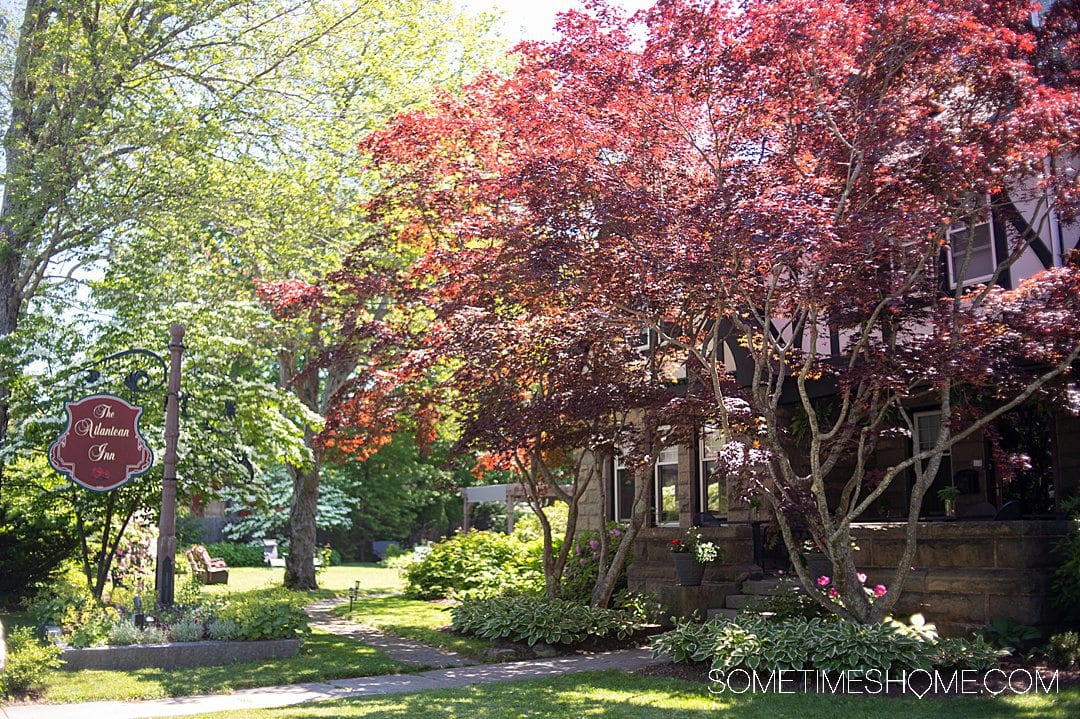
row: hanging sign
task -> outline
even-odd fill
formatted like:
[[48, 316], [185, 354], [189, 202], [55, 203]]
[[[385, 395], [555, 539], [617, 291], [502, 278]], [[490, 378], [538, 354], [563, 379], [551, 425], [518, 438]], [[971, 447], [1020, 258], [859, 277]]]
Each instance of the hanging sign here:
[[48, 458], [50, 465], [84, 488], [100, 492], [116, 489], [149, 469], [153, 462], [153, 454], [139, 430], [138, 423], [143, 408], [111, 395], [97, 394], [64, 404], [68, 417], [67, 427], [49, 449]]

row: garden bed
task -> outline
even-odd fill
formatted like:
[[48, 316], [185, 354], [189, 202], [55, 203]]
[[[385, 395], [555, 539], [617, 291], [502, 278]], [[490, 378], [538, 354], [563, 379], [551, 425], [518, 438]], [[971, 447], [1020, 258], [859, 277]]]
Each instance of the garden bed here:
[[239, 662], [292, 657], [298, 652], [302, 644], [301, 638], [249, 641], [206, 641], [140, 645], [79, 648], [66, 648], [61, 657], [65, 663], [62, 668], [67, 671], [90, 670], [126, 670], [148, 668], [169, 669], [202, 666], [215, 666]]

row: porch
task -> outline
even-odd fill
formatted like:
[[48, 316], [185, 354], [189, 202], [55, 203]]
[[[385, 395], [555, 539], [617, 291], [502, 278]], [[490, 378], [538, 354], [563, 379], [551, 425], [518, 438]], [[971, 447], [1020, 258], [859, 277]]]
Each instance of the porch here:
[[[896, 611], [901, 618], [920, 611], [946, 635], [962, 635], [1000, 618], [1047, 629], [1057, 621], [1060, 611], [1052, 604], [1050, 572], [1057, 562], [1056, 547], [1071, 526], [1069, 520], [1019, 520], [1015, 521], [975, 521], [919, 522], [916, 558]], [[752, 523], [734, 523], [700, 529], [703, 538], [724, 547], [725, 562], [708, 568], [701, 587], [676, 587], [674, 567], [666, 543], [683, 535], [679, 527], [656, 527], [643, 530], [633, 546], [635, 558], [628, 571], [630, 590], [656, 593], [673, 612], [687, 617], [695, 611], [702, 617], [727, 605], [729, 596], [740, 594], [743, 581], [763, 576], [761, 548], [755, 554], [755, 531]], [[859, 547], [858, 568], [869, 576], [868, 584], [888, 583], [902, 551], [905, 525], [899, 521], [856, 524], [852, 531]]]

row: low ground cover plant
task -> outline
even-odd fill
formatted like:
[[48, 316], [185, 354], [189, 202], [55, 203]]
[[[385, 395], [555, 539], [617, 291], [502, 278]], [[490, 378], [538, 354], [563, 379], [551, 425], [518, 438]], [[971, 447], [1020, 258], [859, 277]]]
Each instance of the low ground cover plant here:
[[466, 600], [452, 609], [452, 626], [455, 631], [488, 639], [527, 643], [531, 646], [538, 643], [573, 645], [592, 639], [611, 637], [624, 639], [632, 635], [637, 625], [636, 617], [629, 612], [591, 607], [565, 600], [534, 596], [515, 596]]
[[724, 670], [743, 669], [750, 671], [797, 670], [837, 671], [875, 669], [879, 670], [988, 669], [997, 665], [999, 653], [979, 636], [972, 639], [940, 639], [934, 627], [916, 615], [910, 625], [895, 621], [865, 625], [822, 618], [771, 619], [763, 616], [743, 616], [734, 621], [720, 618], [705, 623], [679, 622], [674, 629], [653, 639], [652, 646], [655, 656], [668, 655], [676, 662], [708, 662], [711, 667]]

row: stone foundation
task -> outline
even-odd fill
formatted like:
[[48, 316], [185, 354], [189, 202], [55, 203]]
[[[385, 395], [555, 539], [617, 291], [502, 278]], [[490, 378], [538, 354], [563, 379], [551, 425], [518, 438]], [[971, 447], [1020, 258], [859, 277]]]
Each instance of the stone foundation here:
[[[1061, 617], [1051, 598], [1050, 570], [1057, 564], [1056, 547], [1071, 526], [1067, 521], [952, 522], [919, 523], [916, 557], [897, 608], [898, 617], [920, 612], [947, 636], [962, 635], [1000, 618], [1049, 630]], [[676, 587], [673, 564], [666, 543], [684, 535], [680, 528], [651, 528], [643, 531], [634, 544], [634, 560], [628, 571], [630, 590], [656, 593], [669, 610], [686, 617], [696, 611], [702, 617], [709, 608], [723, 607], [728, 594], [736, 593], [740, 582], [761, 572], [753, 563], [752, 533], [749, 524], [702, 528], [702, 537], [725, 548], [725, 562], [708, 567], [702, 587]], [[857, 555], [858, 568], [869, 575], [868, 584], [889, 583], [903, 548], [905, 525], [901, 523], [857, 524], [852, 530], [860, 549]]]
[[[1056, 547], [1069, 530], [1068, 521], [956, 521], [918, 524], [916, 558], [897, 607], [897, 614], [902, 616], [920, 612], [946, 635], [961, 635], [985, 625], [994, 619], [1005, 619], [1047, 630], [1060, 621], [1060, 610], [1052, 603], [1050, 570], [1058, 563]], [[899, 522], [856, 525], [852, 530], [860, 549], [857, 555], [858, 567], [869, 575], [871, 583], [887, 583], [903, 549], [905, 526]]]

